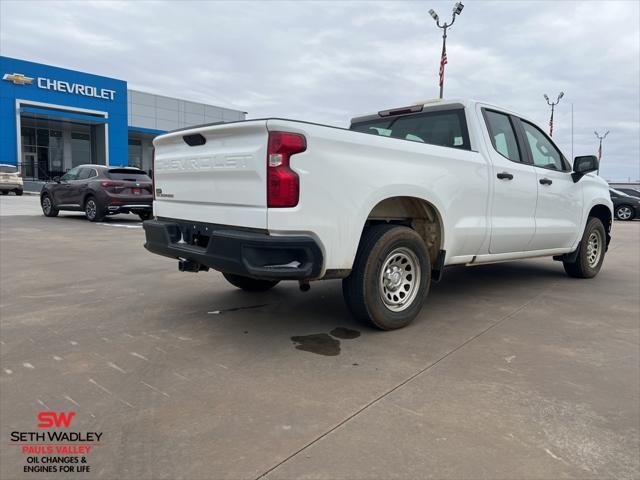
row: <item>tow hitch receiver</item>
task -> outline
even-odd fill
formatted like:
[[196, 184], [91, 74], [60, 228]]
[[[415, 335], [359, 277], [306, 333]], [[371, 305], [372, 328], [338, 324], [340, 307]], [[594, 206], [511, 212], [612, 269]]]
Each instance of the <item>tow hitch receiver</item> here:
[[180, 260], [178, 265], [179, 271], [184, 272], [193, 272], [195, 273], [201, 271], [208, 271], [209, 267], [205, 266], [193, 261], [189, 260]]

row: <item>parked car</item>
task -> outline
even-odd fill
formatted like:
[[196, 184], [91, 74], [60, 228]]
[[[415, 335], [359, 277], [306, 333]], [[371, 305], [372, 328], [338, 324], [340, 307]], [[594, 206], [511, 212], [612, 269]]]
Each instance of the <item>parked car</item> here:
[[616, 188], [616, 190], [631, 196], [633, 197], [640, 198], [640, 191], [630, 188]]
[[609, 188], [610, 194], [614, 207], [615, 218], [619, 220], [628, 221], [632, 220], [640, 216], [640, 198], [629, 195], [617, 189]]
[[50, 217], [56, 217], [60, 210], [77, 211], [84, 211], [87, 219], [93, 222], [102, 221], [105, 216], [122, 213], [135, 213], [143, 220], [152, 218], [152, 182], [149, 176], [140, 169], [128, 167], [112, 167], [90, 164], [74, 167], [61, 177], [55, 177], [52, 182], [46, 183], [41, 192], [41, 204], [44, 215]]
[[0, 164], [0, 191], [2, 195], [7, 195], [12, 191], [17, 195], [23, 195], [23, 180], [20, 173], [15, 165], [4, 164]]
[[148, 251], [177, 259], [180, 271], [195, 272], [216, 268], [232, 285], [248, 291], [267, 290], [282, 280], [297, 280], [304, 291], [312, 280], [342, 277], [344, 298], [353, 315], [387, 331], [407, 325], [420, 312], [431, 281], [441, 279], [445, 265], [474, 265], [549, 255], [562, 262], [568, 275], [587, 279], [599, 273], [610, 238], [612, 204], [605, 181], [593, 173], [598, 167], [597, 156], [577, 156], [572, 167], [546, 132], [525, 117], [492, 105], [471, 101], [437, 101], [430, 103], [382, 111], [353, 119], [349, 129], [275, 118], [205, 126], [175, 131], [155, 138], [154, 207], [156, 219], [143, 222]]

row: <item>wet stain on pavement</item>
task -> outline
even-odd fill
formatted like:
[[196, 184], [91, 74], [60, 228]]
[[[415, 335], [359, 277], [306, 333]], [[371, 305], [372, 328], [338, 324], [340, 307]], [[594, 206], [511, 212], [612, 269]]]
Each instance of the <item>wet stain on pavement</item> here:
[[301, 336], [295, 336], [291, 337], [292, 342], [297, 343], [295, 346], [296, 349], [313, 353], [326, 356], [335, 356], [340, 354], [340, 341], [325, 333], [320, 333], [318, 334], [313, 334]]
[[359, 331], [343, 327], [337, 327], [330, 332], [330, 335], [337, 338], [344, 339], [354, 339], [360, 336], [361, 334]]
[[338, 338], [348, 340], [358, 338], [361, 334], [359, 331], [342, 327], [335, 327], [329, 334], [323, 333], [312, 334], [308, 335], [290, 337], [295, 344], [295, 349], [326, 356], [335, 356], [340, 354], [341, 350]]

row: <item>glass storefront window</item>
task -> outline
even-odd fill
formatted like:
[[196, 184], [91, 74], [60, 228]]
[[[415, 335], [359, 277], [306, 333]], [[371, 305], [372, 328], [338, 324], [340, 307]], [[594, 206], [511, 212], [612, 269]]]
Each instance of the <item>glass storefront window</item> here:
[[23, 146], [30, 145], [28, 146], [36, 145], [36, 133], [35, 128], [31, 127], [22, 127], [21, 132], [22, 139], [21, 140]]
[[37, 129], [37, 145], [40, 146], [48, 147], [49, 145], [49, 130], [47, 129]]
[[72, 163], [73, 167], [84, 164], [91, 164], [91, 135], [77, 132], [72, 132], [71, 137]]
[[142, 145], [141, 140], [137, 139], [133, 139], [129, 138], [128, 141], [128, 165], [132, 167], [142, 168]]

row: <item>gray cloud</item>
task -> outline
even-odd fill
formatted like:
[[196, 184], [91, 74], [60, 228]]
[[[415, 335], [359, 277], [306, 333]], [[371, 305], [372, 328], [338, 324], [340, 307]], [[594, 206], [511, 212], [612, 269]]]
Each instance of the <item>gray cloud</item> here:
[[[342, 126], [354, 115], [437, 97], [437, 74], [442, 37], [426, 11], [433, 6], [443, 19], [449, 17], [453, 1], [391, 2], [306, 2], [232, 2], [208, 1], [162, 2], [97, 2], [12, 1], [0, 1], [0, 51], [5, 55], [126, 79], [132, 88], [247, 110], [250, 117], [283, 116]], [[468, 1], [449, 36], [445, 97], [472, 97], [511, 107], [546, 126], [549, 112], [541, 94], [556, 95], [561, 89], [567, 93], [557, 109], [555, 137], [569, 157], [571, 153], [571, 103], [574, 107], [574, 154], [594, 154], [598, 145], [592, 130], [612, 130], [604, 145], [602, 174], [609, 179], [640, 179], [640, 4], [636, 2], [503, 1], [493, 2]]]

